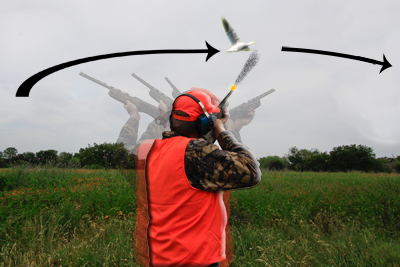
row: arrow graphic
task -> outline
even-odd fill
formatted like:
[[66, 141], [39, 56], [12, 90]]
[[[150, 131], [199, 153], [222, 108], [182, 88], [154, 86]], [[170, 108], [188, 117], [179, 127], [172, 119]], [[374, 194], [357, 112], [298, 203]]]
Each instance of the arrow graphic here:
[[49, 68], [41, 71], [32, 76], [23, 82], [19, 87], [16, 94], [16, 97], [29, 97], [30, 91], [35, 84], [42, 79], [47, 76], [53, 73], [66, 68], [88, 62], [111, 58], [118, 57], [130, 56], [135, 55], [160, 54], [184, 54], [203, 53], [207, 53], [206, 62], [214, 55], [220, 51], [216, 49], [210, 45], [206, 42], [207, 49], [194, 49], [182, 50], [178, 49], [166, 50], [151, 50], [137, 51], [123, 52], [101, 55], [79, 59], [63, 63]]
[[299, 48], [287, 47], [283, 46], [281, 51], [309, 53], [326, 55], [330, 56], [341, 57], [355, 60], [367, 62], [369, 63], [382, 65], [382, 67], [380, 71], [380, 73], [384, 70], [392, 66], [387, 60], [384, 54], [383, 55], [383, 62], [363, 57], [333, 52], [318, 50]]

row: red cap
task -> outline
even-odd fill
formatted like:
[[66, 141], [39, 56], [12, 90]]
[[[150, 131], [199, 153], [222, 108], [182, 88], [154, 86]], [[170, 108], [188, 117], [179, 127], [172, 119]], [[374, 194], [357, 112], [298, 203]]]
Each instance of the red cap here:
[[[181, 116], [172, 113], [172, 117], [173, 117], [179, 120], [186, 121], [195, 121], [199, 115], [203, 114], [204, 112], [201, 106], [193, 99], [188, 96], [179, 96], [174, 102], [172, 107], [172, 111], [182, 111], [187, 113], [190, 117]], [[208, 90], [200, 88], [193, 88], [189, 91], [185, 92], [185, 94], [190, 94], [199, 99], [204, 106], [207, 112], [211, 115], [211, 113], [219, 113], [220, 109], [217, 107], [219, 99], [209, 92]]]

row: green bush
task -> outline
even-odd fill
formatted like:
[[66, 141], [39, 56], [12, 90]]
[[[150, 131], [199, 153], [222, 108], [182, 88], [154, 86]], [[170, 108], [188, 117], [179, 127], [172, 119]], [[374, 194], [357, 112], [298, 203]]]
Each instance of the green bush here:
[[9, 165], [6, 159], [0, 158], [0, 168], [8, 168], [9, 166]]
[[76, 158], [72, 158], [67, 161], [67, 167], [70, 168], [79, 168], [81, 167], [81, 163], [79, 158], [75, 157]]
[[289, 149], [289, 153], [286, 156], [289, 165], [289, 169], [303, 172], [305, 169], [305, 165], [307, 161], [309, 158], [319, 154], [321, 153], [316, 149], [306, 150], [308, 149], [300, 149], [300, 151], [297, 147], [293, 147]]
[[356, 170], [365, 172], [374, 171], [376, 164], [376, 160], [375, 155], [372, 148], [362, 145], [357, 145], [353, 144], [351, 145], [345, 145], [334, 148], [330, 153], [331, 164], [333, 171], [339, 171], [343, 172]]
[[278, 156], [267, 156], [269, 157], [264, 157], [259, 159], [260, 164], [260, 168], [264, 169], [273, 170], [283, 170], [285, 166], [285, 159], [281, 158]]
[[315, 171], [313, 172], [323, 171], [325, 172], [330, 170], [330, 157], [328, 153], [327, 152], [319, 153], [317, 150], [317, 153], [315, 153], [309, 157], [304, 161], [304, 170], [309, 171]]
[[38, 163], [39, 163], [43, 165], [47, 163], [50, 163], [51, 160], [52, 164], [56, 164], [58, 161], [58, 151], [50, 149], [48, 150], [41, 150], [35, 154]]
[[68, 162], [73, 158], [73, 154], [71, 153], [66, 152], [63, 152], [59, 153], [59, 155], [58, 160], [60, 164], [60, 165], [64, 166], [68, 165]]
[[134, 168], [134, 160], [133, 155], [129, 157], [129, 151], [124, 147], [123, 143], [108, 143], [98, 144], [94, 143], [92, 147], [89, 143], [86, 149], [81, 148], [77, 157], [79, 157], [80, 161], [83, 166], [89, 166], [95, 164], [99, 165], [106, 169], [111, 168]]
[[397, 173], [400, 173], [400, 161], [398, 161], [395, 166], [395, 169]]

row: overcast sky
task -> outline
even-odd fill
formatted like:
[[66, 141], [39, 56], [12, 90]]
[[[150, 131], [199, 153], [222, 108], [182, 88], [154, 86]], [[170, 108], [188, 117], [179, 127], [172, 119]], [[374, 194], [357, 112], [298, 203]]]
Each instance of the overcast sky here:
[[[108, 95], [108, 90], [80, 76], [82, 72], [157, 106], [148, 93], [148, 89], [130, 75], [134, 73], [171, 97], [172, 90], [163, 77], [168, 77], [182, 92], [194, 87], [207, 88], [221, 98], [228, 92], [251, 52], [224, 53], [231, 47], [220, 20], [223, 14], [244, 42], [256, 41], [252, 47], [260, 52], [260, 61], [230, 98], [230, 108], [234, 107], [273, 88], [275, 92], [262, 99], [252, 123], [241, 130], [242, 140], [259, 158], [270, 155], [284, 156], [292, 146], [329, 152], [334, 147], [353, 144], [371, 146], [378, 157], [400, 155], [400, 3], [396, 1], [174, 1], [24, 1], [14, 0], [0, 3], [0, 150], [15, 146], [19, 153], [53, 149], [59, 152], [76, 152], [92, 143], [116, 142], [121, 129], [130, 116], [121, 104]], [[206, 49], [205, 40], [221, 52], [215, 55], [206, 63], [206, 54], [154, 55], [131, 56], [97, 61], [71, 67], [45, 77], [32, 88], [29, 97], [15, 97], [18, 87], [31, 76], [40, 71], [61, 63], [86, 57], [119, 52], [160, 49]], [[393, 66], [379, 74], [381, 66], [349, 59], [303, 53], [281, 52], [282, 46], [324, 50], [360, 56], [382, 61], [384, 55]], [[151, 121], [151, 117], [141, 112], [139, 136]]]

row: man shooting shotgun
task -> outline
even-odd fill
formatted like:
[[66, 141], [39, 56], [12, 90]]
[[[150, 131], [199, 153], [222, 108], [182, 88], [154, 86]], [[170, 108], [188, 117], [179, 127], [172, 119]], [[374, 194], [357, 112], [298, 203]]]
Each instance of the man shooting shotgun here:
[[[122, 129], [118, 141], [125, 142], [125, 147], [138, 156], [137, 165], [137, 217], [134, 234], [134, 248], [136, 263], [143, 266], [148, 266], [149, 258], [148, 251], [147, 228], [149, 224], [148, 217], [147, 200], [145, 178], [142, 169], [145, 164], [143, 164], [145, 156], [141, 157], [141, 154], [146, 151], [146, 146], [149, 150], [154, 139], [161, 139], [163, 131], [167, 132], [171, 131], [169, 125], [157, 125], [154, 120], [148, 125], [147, 129], [136, 143], [140, 117], [137, 109], [134, 104], [130, 104], [125, 107], [131, 116]], [[230, 132], [240, 144], [242, 143], [239, 132], [242, 127], [250, 123], [254, 116], [254, 111], [250, 111], [247, 115], [240, 118], [234, 123], [235, 125], [228, 126], [226, 130]], [[228, 222], [225, 230], [226, 242], [226, 259], [221, 262], [221, 266], [227, 266], [234, 260], [233, 244], [229, 224]], [[191, 161], [201, 163], [203, 156], [209, 154], [210, 146], [197, 147], [196, 153], [192, 153], [189, 157]], [[230, 207], [230, 200], [231, 192], [224, 190], [223, 198], [227, 214], [227, 219], [229, 219]], [[199, 181], [204, 188], [211, 188], [215, 187], [215, 181], [206, 178]], [[168, 108], [164, 103], [160, 102], [160, 110], [168, 121], [169, 113], [164, 111]], [[212, 162], [202, 164], [201, 169], [210, 171], [215, 167]], [[208, 90], [200, 88], [193, 88], [189, 90], [207, 92], [211, 94]], [[218, 105], [220, 100], [213, 96], [212, 101], [213, 105]], [[241, 184], [235, 185], [235, 182], [226, 188], [240, 188]], [[197, 176], [189, 183], [199, 183]], [[192, 178], [189, 174], [188, 179]], [[229, 121], [223, 126], [227, 125]], [[216, 116], [216, 114], [211, 115]]]
[[[260, 182], [261, 173], [254, 155], [243, 145], [238, 142], [229, 131], [224, 130], [224, 125], [229, 118], [229, 113], [223, 107], [234, 88], [224, 100], [219, 103], [219, 99], [207, 90], [192, 90], [176, 98], [172, 105], [172, 111], [169, 117], [171, 130], [163, 132], [163, 138], [142, 145], [137, 149], [138, 161], [144, 161], [147, 199], [148, 221], [147, 233], [149, 266], [219, 266], [219, 262], [225, 259], [225, 228], [227, 221], [227, 216], [222, 199], [222, 191], [238, 188], [252, 187]], [[167, 112], [160, 108], [161, 117], [165, 120]], [[151, 147], [148, 153], [143, 153], [143, 145]], [[222, 149], [212, 143], [217, 139]], [[140, 205], [140, 196], [138, 196], [138, 208]], [[206, 138], [210, 134], [213, 140]], [[138, 172], [138, 180], [142, 179]], [[138, 220], [144, 219], [138, 215]]]
[[[227, 220], [225, 208], [222, 203], [222, 191], [240, 188], [251, 187], [259, 183], [261, 176], [256, 160], [250, 151], [236, 140], [230, 132], [225, 130], [223, 125], [229, 118], [229, 113], [224, 113], [220, 120], [216, 118], [221, 111], [212, 100], [212, 96], [202, 91], [193, 90], [181, 95], [174, 101], [170, 119], [171, 131], [164, 131], [162, 140], [156, 139], [146, 158], [146, 185], [148, 205], [149, 222], [148, 226], [149, 266], [219, 266], [219, 262], [225, 259], [225, 227]], [[205, 136], [209, 131], [213, 131], [213, 138], [218, 140], [222, 150], [208, 140]]]

